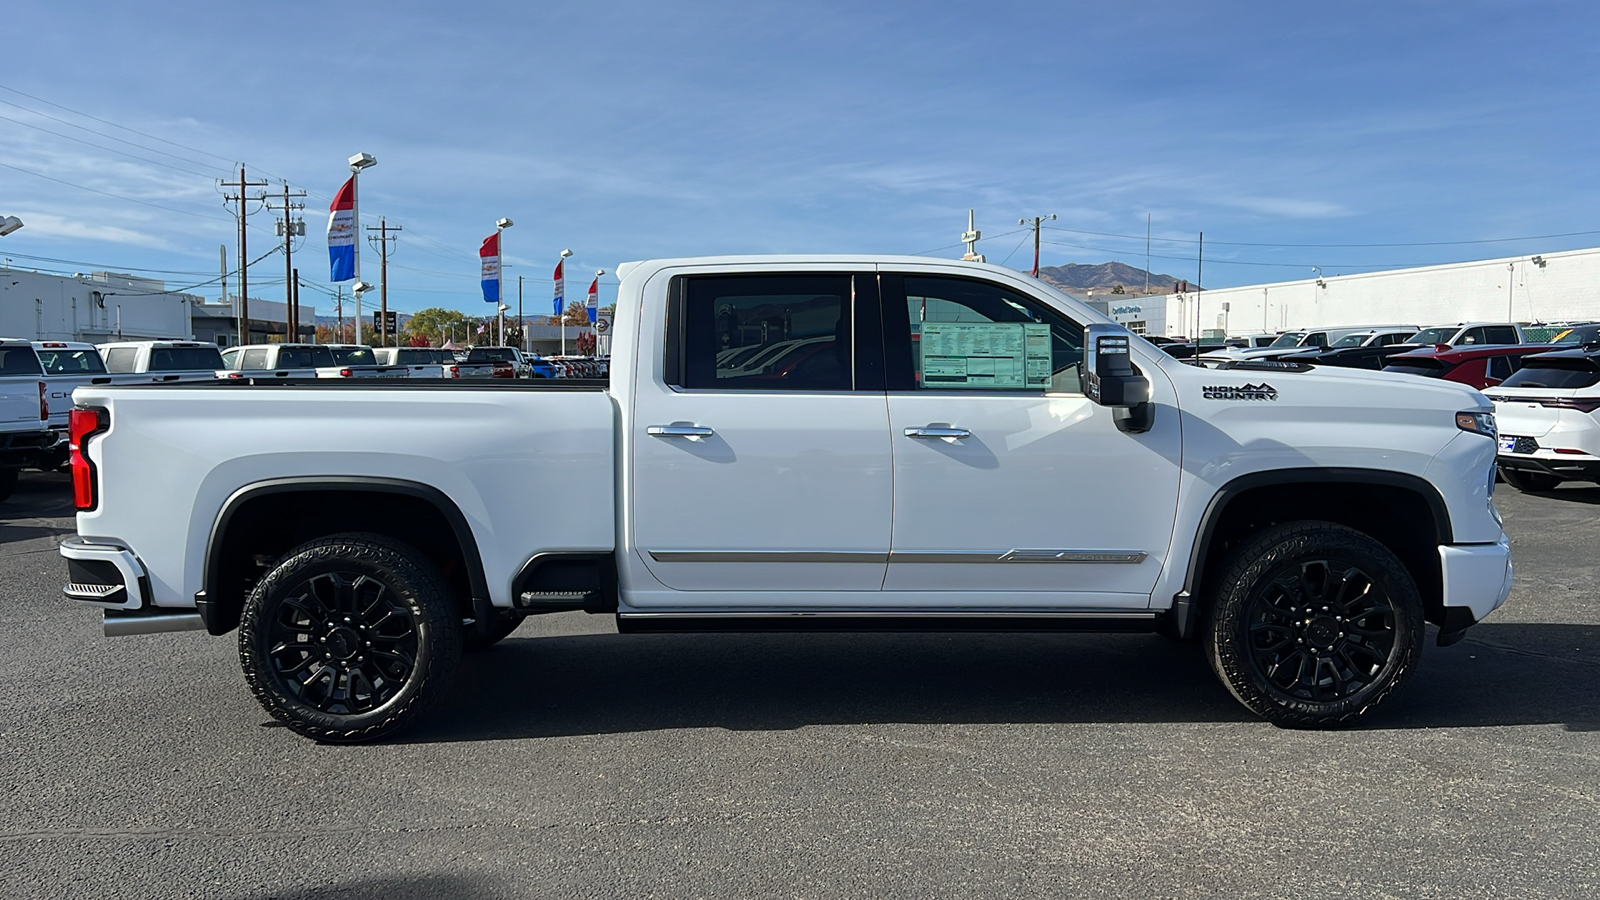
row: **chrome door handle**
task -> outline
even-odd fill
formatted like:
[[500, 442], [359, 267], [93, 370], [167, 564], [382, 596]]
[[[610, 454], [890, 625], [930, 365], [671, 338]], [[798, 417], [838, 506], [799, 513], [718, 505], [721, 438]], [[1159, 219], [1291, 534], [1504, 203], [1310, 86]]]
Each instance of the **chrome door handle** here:
[[659, 437], [675, 437], [702, 438], [712, 436], [716, 433], [709, 427], [693, 425], [689, 426], [674, 425], [647, 426], [647, 435]]
[[968, 429], [955, 427], [938, 427], [927, 426], [907, 428], [903, 430], [906, 437], [921, 438], [960, 439], [970, 437], [971, 433]]

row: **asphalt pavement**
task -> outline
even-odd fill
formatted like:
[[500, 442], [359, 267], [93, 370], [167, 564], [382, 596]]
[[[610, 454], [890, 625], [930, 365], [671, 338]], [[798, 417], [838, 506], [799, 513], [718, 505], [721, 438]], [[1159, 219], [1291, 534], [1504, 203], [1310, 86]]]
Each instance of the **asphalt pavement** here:
[[610, 619], [575, 613], [532, 619], [495, 650], [468, 658], [450, 702], [418, 728], [379, 746], [318, 746], [276, 725], [253, 700], [238, 669], [236, 638], [192, 634], [103, 638], [96, 613], [63, 600], [57, 542], [73, 528], [67, 479], [33, 473], [0, 512], [0, 896], [31, 897], [403, 898], [596, 897], [1129, 897], [1592, 898], [1600, 896], [1600, 586], [1600, 488], [1565, 486], [1547, 496], [1523, 496], [1503, 486], [1498, 499], [1516, 550], [1517, 585], [1508, 604], [1451, 649], [1428, 646], [1410, 684], [1358, 728], [1335, 732], [1287, 732], [1256, 719], [1229, 697], [1193, 648], [1142, 635], [617, 635]]

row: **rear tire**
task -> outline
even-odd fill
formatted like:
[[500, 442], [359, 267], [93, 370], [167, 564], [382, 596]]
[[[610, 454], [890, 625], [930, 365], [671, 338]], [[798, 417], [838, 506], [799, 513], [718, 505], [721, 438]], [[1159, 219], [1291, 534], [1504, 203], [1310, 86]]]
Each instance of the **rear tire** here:
[[400, 542], [372, 534], [341, 534], [318, 539], [292, 549], [258, 582], [245, 603], [240, 626], [240, 661], [251, 691], [269, 714], [301, 735], [325, 742], [355, 743], [380, 739], [412, 723], [446, 692], [460, 660], [462, 645], [461, 611], [451, 600], [442, 577], [419, 552]]
[[1553, 490], [1564, 480], [1558, 476], [1546, 473], [1534, 472], [1501, 467], [1499, 471], [1503, 480], [1514, 488], [1522, 492], [1545, 492]]
[[1382, 702], [1402, 684], [1419, 661], [1425, 626], [1420, 596], [1408, 572], [1394, 554], [1370, 537], [1347, 527], [1323, 522], [1299, 522], [1267, 528], [1236, 550], [1224, 564], [1206, 622], [1204, 646], [1212, 668], [1234, 696], [1253, 711], [1280, 727], [1329, 728], [1351, 724]]

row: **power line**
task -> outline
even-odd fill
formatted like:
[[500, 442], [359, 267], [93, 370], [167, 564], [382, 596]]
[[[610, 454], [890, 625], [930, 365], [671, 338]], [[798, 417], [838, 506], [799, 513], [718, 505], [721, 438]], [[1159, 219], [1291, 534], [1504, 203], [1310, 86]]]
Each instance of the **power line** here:
[[[1568, 237], [1600, 235], [1600, 230], [1502, 238], [1441, 241], [1375, 243], [1273, 243], [1251, 242], [1212, 241], [1214, 245], [1272, 248], [1309, 249], [1363, 249], [1471, 245], [1497, 243], [1507, 243], [1534, 240], [1545, 240]], [[1147, 240], [1146, 236], [1058, 228], [1055, 230], [1075, 234], [1110, 237], [1139, 241]], [[1157, 242], [1192, 244], [1198, 243], [1193, 239], [1177, 238], [1147, 238]]]
[[135, 198], [120, 195], [56, 178], [6, 163], [0, 163], [0, 167], [7, 168], [49, 181], [109, 197], [135, 203], [168, 212], [176, 213], [216, 221], [226, 221], [217, 217], [196, 212], [168, 207]]
[[[65, 120], [0, 99], [0, 104], [4, 104], [102, 137], [121, 142], [145, 151], [170, 157], [197, 166], [215, 169], [220, 168], [165, 152], [154, 148], [148, 148], [120, 138], [80, 126]], [[8, 121], [63, 138], [80, 142], [100, 149], [131, 156], [124, 151], [104, 147], [82, 139], [50, 130], [35, 124], [8, 117], [0, 116]], [[175, 168], [169, 164], [137, 157], [133, 157], [149, 163]], [[180, 170], [190, 175], [197, 173]]]
[[234, 160], [139, 131], [59, 104], [1, 84], [1, 89], [74, 114], [115, 127], [124, 131], [207, 156], [229, 163], [230, 169]]

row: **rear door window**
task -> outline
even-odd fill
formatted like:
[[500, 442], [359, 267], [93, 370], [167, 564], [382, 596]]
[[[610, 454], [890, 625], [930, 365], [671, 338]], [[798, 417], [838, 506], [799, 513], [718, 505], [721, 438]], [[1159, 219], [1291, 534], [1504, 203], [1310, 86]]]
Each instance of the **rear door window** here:
[[880, 388], [859, 379], [852, 357], [856, 330], [853, 321], [860, 300], [862, 311], [876, 316], [875, 304], [856, 296], [861, 284], [875, 285], [869, 277], [834, 274], [776, 274], [755, 276], [703, 276], [683, 278], [670, 305], [669, 326], [668, 381], [693, 390], [786, 391], [839, 391]]
[[245, 370], [264, 370], [267, 366], [267, 348], [252, 348], [244, 351], [241, 363], [239, 368]]

